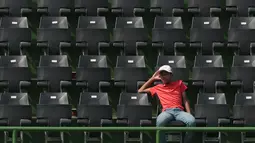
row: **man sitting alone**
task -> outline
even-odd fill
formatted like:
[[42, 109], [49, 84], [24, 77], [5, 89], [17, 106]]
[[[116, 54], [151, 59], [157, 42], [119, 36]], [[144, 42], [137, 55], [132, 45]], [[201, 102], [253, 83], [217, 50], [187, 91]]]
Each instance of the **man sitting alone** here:
[[[162, 106], [162, 111], [158, 116], [156, 120], [156, 126], [161, 127], [168, 125], [170, 122], [176, 120], [181, 121], [187, 125], [185, 126], [191, 127], [195, 126], [195, 119], [190, 113], [190, 106], [186, 96], [185, 89], [186, 91], [187, 87], [181, 80], [174, 81], [171, 81], [173, 73], [171, 67], [168, 65], [163, 65], [154, 74], [138, 91], [140, 93], [150, 93], [153, 97], [156, 93], [158, 97]], [[160, 132], [160, 143], [166, 143], [165, 132]], [[149, 88], [156, 80], [161, 80], [163, 84], [159, 84], [153, 87]], [[185, 142], [189, 141], [191, 139], [191, 135], [192, 134], [188, 133], [185, 138]], [[186, 112], [184, 110], [183, 104], [185, 106]]]

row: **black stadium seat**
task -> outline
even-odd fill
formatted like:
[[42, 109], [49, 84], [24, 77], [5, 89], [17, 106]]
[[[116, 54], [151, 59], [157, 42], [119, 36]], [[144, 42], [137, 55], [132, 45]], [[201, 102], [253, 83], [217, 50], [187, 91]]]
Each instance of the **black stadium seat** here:
[[[152, 107], [148, 100], [148, 98], [147, 94], [143, 93], [127, 93], [123, 92], [125, 93], [121, 93], [117, 107], [117, 124], [121, 126], [150, 126], [152, 122]], [[124, 143], [131, 141], [136, 141], [143, 142], [143, 134], [141, 131], [140, 134], [136, 137], [132, 136], [131, 133], [133, 132], [124, 132]]]
[[25, 54], [25, 51], [32, 46], [31, 45], [32, 38], [31, 35], [31, 31], [28, 26], [28, 22], [26, 17], [5, 17], [3, 18], [2, 18], [0, 26], [0, 48], [2, 52], [6, 55], [20, 55]]
[[136, 93], [140, 86], [141, 86], [148, 80], [149, 76], [147, 70], [145, 66], [144, 57], [142, 56], [119, 56], [117, 60], [116, 66], [114, 69], [114, 83], [116, 87], [119, 87], [123, 89], [123, 91], [127, 92]]
[[[55, 93], [53, 92], [49, 93], [45, 92], [47, 93], [41, 93], [40, 95], [39, 104], [37, 104], [37, 108], [36, 115], [37, 119], [36, 121], [38, 126], [67, 126], [71, 124], [72, 110], [72, 106], [73, 105], [69, 104], [68, 97], [67, 93], [63, 92], [64, 93]], [[60, 131], [60, 140], [59, 137], [52, 137], [50, 133], [51, 132], [45, 131], [45, 137], [44, 135], [45, 142], [54, 141], [61, 141], [61, 143], [64, 143], [64, 132]]]
[[124, 0], [112, 0], [111, 11], [114, 14], [120, 16], [141, 16], [145, 15], [146, 11], [147, 13], [149, 9], [150, 1], [148, 0], [128, 0], [130, 1]]
[[115, 27], [113, 31], [113, 46], [121, 49], [122, 54], [131, 55], [137, 55], [139, 49], [144, 48], [147, 46], [148, 38], [148, 34], [146, 28], [144, 27], [143, 18], [141, 17], [118, 17], [116, 20]]
[[193, 85], [198, 87], [202, 89], [202, 92], [209, 93], [214, 93], [218, 91], [217, 89], [224, 87], [228, 84], [226, 83], [227, 79], [227, 67], [226, 69], [223, 65], [222, 57], [220, 56], [196, 56], [194, 64], [194, 66], [192, 69], [192, 77]]
[[27, 15], [32, 13], [32, 0], [17, 0], [19, 1], [15, 0], [1, 0], [0, 3], [0, 15], [15, 16], [27, 16]]
[[[1, 120], [0, 126], [31, 126], [32, 120], [32, 107], [29, 102], [29, 98], [27, 93], [1, 93], [0, 96], [0, 116]], [[13, 138], [8, 136], [12, 133], [8, 131], [4, 131], [4, 143], [6, 143], [12, 141]], [[22, 143], [24, 142], [23, 133], [24, 135], [23, 131], [21, 131], [18, 137], [18, 138], [20, 141]]]
[[80, 56], [78, 66], [76, 70], [76, 86], [80, 87], [84, 90], [82, 91], [96, 92], [100, 92], [110, 87], [111, 74], [111, 70], [107, 65], [107, 63], [106, 56]]
[[37, 29], [37, 47], [42, 49], [43, 50], [45, 55], [48, 54], [62, 54], [64, 50], [71, 47], [71, 32], [68, 28], [68, 24], [67, 19], [66, 17], [42, 17], [40, 21], [40, 28]]
[[108, 5], [109, 5], [107, 0], [75, 0], [75, 13], [79, 15], [94, 16], [98, 16], [107, 15], [107, 14], [109, 11]]
[[182, 19], [181, 17], [156, 17], [154, 23], [154, 27], [152, 30], [152, 47], [157, 49], [158, 50], [160, 55], [162, 54], [167, 55], [176, 55], [186, 47], [186, 41], [187, 43], [185, 32], [183, 28]]
[[[200, 93], [197, 98], [197, 102], [195, 105], [195, 110], [196, 126], [209, 127], [229, 126], [231, 122], [230, 121], [230, 107], [227, 103], [226, 101], [225, 94], [223, 93]], [[215, 134], [204, 132], [203, 133], [203, 142], [208, 141], [218, 142], [222, 142], [222, 133], [220, 132]]]
[[92, 55], [101, 55], [101, 53], [105, 53], [110, 46], [110, 33], [108, 29], [107, 30], [107, 25], [105, 17], [85, 17], [81, 16], [80, 18], [79, 16], [78, 27], [76, 30], [76, 47], [81, 49], [83, 55], [87, 54]]
[[204, 1], [198, 0], [188, 0], [188, 12], [189, 12], [197, 16], [204, 16], [208, 17], [213, 16], [220, 16], [220, 14], [223, 10], [224, 8], [225, 10], [225, 3], [221, 3], [223, 2], [220, 0], [208, 0]]
[[226, 0], [226, 11], [231, 13], [232, 15], [236, 15], [240, 17], [254, 16], [255, 12], [255, 7], [254, 9], [255, 1], [251, 0], [247, 0], [244, 2], [241, 0]]
[[224, 32], [222, 28], [221, 27], [218, 17], [194, 17], [192, 21], [192, 26], [190, 30], [190, 48], [195, 48], [193, 49], [198, 51], [196, 52], [199, 54], [211, 55], [216, 53], [220, 48], [224, 48]]
[[232, 17], [230, 21], [230, 26], [228, 32], [228, 45], [229, 49], [234, 51], [236, 53], [234, 54], [243, 55], [251, 55], [255, 52], [254, 47], [255, 37], [253, 36], [255, 32], [254, 21], [253, 23], [254, 18], [250, 17], [240, 17], [236, 18]]
[[66, 55], [62, 55], [64, 56], [41, 56], [40, 59], [39, 65], [37, 68], [37, 85], [40, 87], [46, 88], [46, 91], [53, 92], [57, 92], [61, 91], [66, 87], [67, 87], [71, 86], [72, 74], [72, 70], [68, 63], [68, 60]]
[[[108, 94], [106, 93], [89, 92], [85, 92], [80, 94], [79, 104], [77, 106], [77, 123], [82, 126], [95, 126], [100, 127], [108, 126], [112, 125], [112, 107], [109, 103]], [[90, 136], [90, 132], [84, 132], [84, 143], [86, 143], [89, 141], [99, 141], [103, 142], [104, 138], [104, 132], [100, 132], [99, 136], [96, 136], [96, 138]]]
[[150, 8], [150, 12], [157, 15], [170, 16], [179, 16], [183, 14], [184, 14], [184, 1], [182, 0], [170, 0], [172, 1], [166, 0], [151, 0]]
[[39, 15], [57, 16], [65, 16], [69, 15], [72, 11], [74, 3], [74, 1], [72, 0], [38, 0], [37, 3], [37, 13], [41, 14]]

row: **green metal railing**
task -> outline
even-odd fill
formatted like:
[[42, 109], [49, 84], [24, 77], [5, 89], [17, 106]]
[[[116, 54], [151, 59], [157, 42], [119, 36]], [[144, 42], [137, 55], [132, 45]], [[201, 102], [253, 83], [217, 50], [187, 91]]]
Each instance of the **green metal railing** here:
[[199, 132], [244, 132], [255, 131], [255, 127], [0, 127], [0, 131], [12, 131], [12, 143], [17, 143], [17, 132], [20, 131], [35, 131], [33, 132], [47, 131], [89, 131], [87, 132], [94, 131], [111, 132], [130, 131], [144, 132], [147, 131], [156, 131], [156, 143], [159, 143], [159, 131], [164, 131], [181, 132], [185, 131], [186, 132], [188, 131]]

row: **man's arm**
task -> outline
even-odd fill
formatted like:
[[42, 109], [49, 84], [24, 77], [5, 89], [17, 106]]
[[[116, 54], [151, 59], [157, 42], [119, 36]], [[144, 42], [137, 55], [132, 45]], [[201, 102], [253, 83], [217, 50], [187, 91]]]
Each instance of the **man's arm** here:
[[188, 100], [185, 92], [182, 93], [184, 105], [186, 110], [186, 112], [191, 113], [189, 102]]
[[138, 93], [149, 93], [150, 92], [150, 88], [149, 88], [152, 84], [154, 81], [154, 80], [155, 79], [151, 78], [144, 84], [143, 85], [138, 91]]

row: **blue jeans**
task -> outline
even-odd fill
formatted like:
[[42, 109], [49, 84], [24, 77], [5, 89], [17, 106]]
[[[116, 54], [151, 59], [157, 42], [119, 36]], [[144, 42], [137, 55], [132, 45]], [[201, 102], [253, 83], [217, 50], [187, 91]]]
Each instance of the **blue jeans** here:
[[[176, 120], [181, 121], [186, 124], [186, 126], [190, 127], [194, 127], [195, 125], [195, 118], [189, 113], [185, 112], [182, 110], [178, 108], [169, 108], [167, 109], [158, 115], [156, 122], [156, 126], [159, 127], [163, 127], [170, 123], [172, 121]], [[165, 132], [161, 131], [160, 134], [160, 143], [166, 143], [166, 139]], [[185, 139], [186, 141], [191, 139], [193, 134], [189, 133], [187, 135], [186, 133]]]

